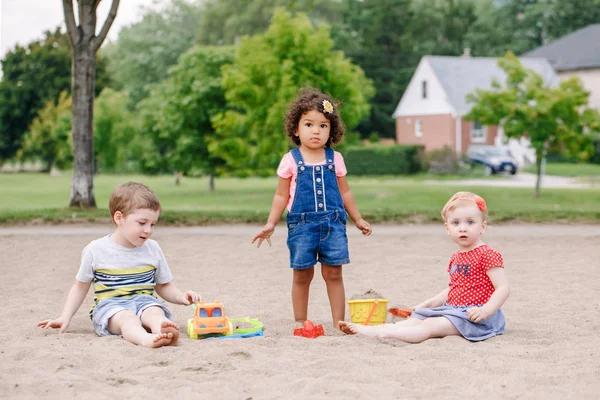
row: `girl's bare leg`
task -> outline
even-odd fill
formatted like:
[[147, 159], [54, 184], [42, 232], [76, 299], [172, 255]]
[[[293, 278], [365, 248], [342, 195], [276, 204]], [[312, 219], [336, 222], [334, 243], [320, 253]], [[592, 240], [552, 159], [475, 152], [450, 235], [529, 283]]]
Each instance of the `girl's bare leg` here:
[[350, 323], [343, 321], [339, 322], [340, 329], [347, 333], [363, 335], [368, 337], [381, 338], [395, 338], [410, 343], [419, 343], [430, 338], [436, 338], [460, 334], [454, 325], [446, 317], [435, 317], [422, 320], [417, 320], [421, 323], [413, 324], [388, 324], [372, 326], [366, 326]]
[[176, 345], [178, 341], [180, 334], [179, 326], [175, 323], [167, 318], [163, 310], [160, 307], [152, 306], [143, 310], [141, 317], [141, 322], [143, 327], [150, 330], [151, 332], [156, 334], [161, 333], [172, 334], [172, 339], [169, 345]]
[[334, 327], [337, 327], [337, 321], [343, 320], [345, 315], [345, 292], [342, 271], [342, 266], [333, 266], [322, 264], [322, 275], [325, 281], [330, 304]]
[[311, 284], [314, 274], [314, 266], [309, 268], [300, 270], [294, 269], [293, 273], [292, 296], [292, 301], [295, 321], [303, 323], [307, 320], [308, 305], [310, 284]]
[[148, 333], [142, 325], [141, 320], [132, 311], [120, 311], [109, 319], [108, 327], [108, 331], [113, 334], [121, 334], [124, 339], [134, 344], [152, 348], [161, 347], [170, 344], [172, 340], [172, 333]]

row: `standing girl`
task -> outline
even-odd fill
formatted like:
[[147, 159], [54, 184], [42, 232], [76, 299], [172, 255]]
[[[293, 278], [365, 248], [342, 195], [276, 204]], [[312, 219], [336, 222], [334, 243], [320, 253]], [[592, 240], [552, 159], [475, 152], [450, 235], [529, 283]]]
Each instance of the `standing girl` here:
[[277, 172], [279, 177], [278, 184], [267, 223], [252, 239], [252, 244], [258, 239], [258, 247], [264, 239], [271, 245], [271, 236], [285, 208], [289, 211], [287, 217], [288, 236], [287, 243], [290, 253], [290, 265], [293, 270], [292, 299], [295, 321], [302, 323], [307, 320], [309, 290], [314, 274], [314, 267], [317, 262], [321, 262], [321, 272], [326, 284], [334, 325], [345, 316], [345, 295], [341, 265], [349, 263], [348, 242], [346, 234], [346, 212], [350, 215], [356, 226], [366, 237], [372, 233], [371, 227], [361, 216], [346, 179], [346, 168], [341, 155], [330, 147], [339, 142], [344, 134], [344, 127], [336, 106], [330, 97], [315, 89], [305, 89], [288, 110], [285, 122], [286, 133], [298, 147], [283, 155]]
[[372, 326], [363, 326], [342, 321], [338, 322], [340, 329], [347, 333], [383, 338], [395, 338], [411, 343], [418, 343], [430, 338], [437, 338], [453, 335], [462, 336], [471, 341], [480, 341], [504, 333], [505, 319], [501, 307], [509, 296], [509, 288], [501, 254], [484, 243], [481, 238], [487, 227], [487, 207], [484, 199], [470, 192], [458, 192], [446, 203], [441, 213], [444, 220], [447, 233], [458, 246], [458, 250], [452, 256], [448, 265], [449, 287], [433, 297], [413, 307], [411, 318], [397, 323]]

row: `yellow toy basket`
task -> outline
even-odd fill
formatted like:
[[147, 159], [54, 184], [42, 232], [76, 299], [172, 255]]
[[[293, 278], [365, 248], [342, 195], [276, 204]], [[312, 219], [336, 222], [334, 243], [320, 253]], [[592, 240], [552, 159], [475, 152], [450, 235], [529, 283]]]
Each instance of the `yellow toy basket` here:
[[356, 300], [349, 300], [348, 302], [350, 310], [350, 318], [353, 323], [369, 325], [373, 325], [384, 324], [386, 321], [388, 299], [358, 299]]

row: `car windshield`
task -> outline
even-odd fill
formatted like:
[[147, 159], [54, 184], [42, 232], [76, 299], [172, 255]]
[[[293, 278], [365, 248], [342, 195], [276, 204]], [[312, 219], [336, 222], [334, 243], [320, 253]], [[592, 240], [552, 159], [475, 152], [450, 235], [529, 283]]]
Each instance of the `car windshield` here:
[[491, 156], [507, 156], [508, 154], [506, 150], [505, 149], [497, 148], [488, 148], [483, 150], [486, 155]]

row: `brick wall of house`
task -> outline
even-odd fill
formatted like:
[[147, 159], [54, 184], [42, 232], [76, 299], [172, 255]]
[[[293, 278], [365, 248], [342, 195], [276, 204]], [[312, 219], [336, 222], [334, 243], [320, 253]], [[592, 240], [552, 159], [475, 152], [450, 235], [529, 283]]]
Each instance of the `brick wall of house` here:
[[[462, 152], [466, 152], [471, 143], [471, 138], [472, 122], [468, 121], [462, 120], [461, 134], [461, 144]], [[486, 126], [486, 135], [485, 142], [479, 142], [474, 144], [479, 144], [494, 145], [495, 138], [497, 134], [498, 128], [497, 126]]]
[[[443, 148], [445, 146], [455, 147], [455, 120], [449, 113], [442, 115], [426, 115], [396, 118], [396, 139], [398, 144], [420, 144], [425, 146], [425, 150], [430, 151]], [[415, 125], [417, 120], [420, 120], [422, 125], [422, 136], [418, 138], [415, 134]]]

